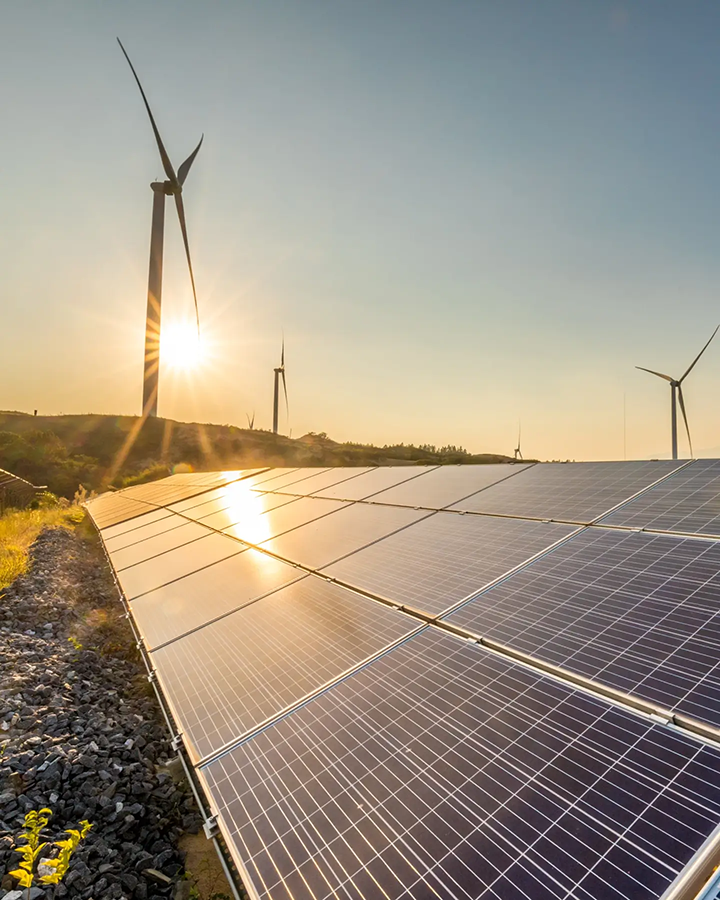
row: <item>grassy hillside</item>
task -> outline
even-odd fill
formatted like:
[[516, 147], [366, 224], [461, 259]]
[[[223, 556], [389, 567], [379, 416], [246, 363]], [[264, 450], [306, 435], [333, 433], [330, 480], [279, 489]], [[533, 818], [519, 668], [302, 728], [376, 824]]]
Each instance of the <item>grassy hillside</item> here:
[[164, 476], [177, 466], [186, 465], [196, 470], [232, 469], [255, 466], [278, 466], [440, 464], [509, 462], [509, 457], [490, 454], [470, 454], [462, 448], [402, 445], [380, 447], [349, 443], [336, 443], [325, 435], [309, 434], [295, 440], [265, 431], [244, 429], [233, 426], [177, 422], [160, 418], [142, 420], [138, 417], [94, 415], [34, 416], [16, 412], [0, 412], [0, 466], [38, 484], [46, 484], [54, 493], [71, 497], [81, 482], [88, 489], [99, 490], [108, 485], [119, 486]]

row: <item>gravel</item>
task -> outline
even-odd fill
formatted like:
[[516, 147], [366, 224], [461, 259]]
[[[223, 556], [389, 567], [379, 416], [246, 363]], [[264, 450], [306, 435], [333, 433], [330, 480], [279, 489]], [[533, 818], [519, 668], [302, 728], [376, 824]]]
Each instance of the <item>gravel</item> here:
[[[155, 871], [176, 883], [183, 872], [183, 858], [176, 845], [184, 831], [197, 832], [202, 822], [186, 783], [178, 778], [164, 722], [104, 559], [96, 543], [75, 530], [53, 529], [44, 531], [32, 546], [30, 570], [0, 596], [0, 749], [0, 812], [0, 899], [17, 885], [6, 873], [21, 861], [12, 844], [28, 810], [49, 806], [53, 812], [47, 832], [51, 840], [86, 818], [95, 825], [73, 858], [63, 883], [36, 896], [78, 898], [148, 898], [172, 896], [174, 885], [156, 877]], [[72, 637], [84, 645], [78, 650], [67, 638]]]

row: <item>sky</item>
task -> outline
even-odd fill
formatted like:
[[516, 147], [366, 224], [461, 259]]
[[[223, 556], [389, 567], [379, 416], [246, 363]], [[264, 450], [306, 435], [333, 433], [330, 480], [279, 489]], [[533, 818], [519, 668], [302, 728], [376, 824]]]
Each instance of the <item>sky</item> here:
[[[162, 364], [158, 413], [181, 420], [243, 425], [254, 411], [256, 427], [271, 426], [273, 376], [284, 332], [290, 417], [280, 416], [282, 432], [324, 431], [338, 441], [449, 444], [512, 455], [521, 421], [523, 454], [540, 459], [662, 458], [670, 455], [670, 387], [633, 366], [681, 375], [720, 321], [720, 5], [716, 2], [533, 0], [265, 0], [24, 2], [0, 7], [0, 106], [3, 129], [0, 172], [0, 408], [42, 413], [139, 414], [153, 180], [164, 176], [138, 88], [115, 40], [119, 35], [137, 68], [175, 168], [206, 135], [183, 191], [201, 315], [203, 362], [193, 371]], [[683, 385], [696, 456], [720, 456], [720, 334]], [[192, 296], [177, 220], [167, 206], [162, 326], [193, 322]], [[679, 455], [689, 456], [682, 431]]]

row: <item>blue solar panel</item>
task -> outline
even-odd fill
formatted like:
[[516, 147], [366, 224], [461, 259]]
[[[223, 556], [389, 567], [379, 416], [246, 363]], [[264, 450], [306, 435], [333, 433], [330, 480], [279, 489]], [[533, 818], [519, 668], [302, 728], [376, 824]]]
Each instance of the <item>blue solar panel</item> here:
[[599, 529], [588, 529], [450, 614], [447, 621], [611, 686], [720, 726], [720, 542]]
[[720, 460], [696, 460], [673, 475], [604, 519], [603, 523], [665, 531], [720, 535]]
[[490, 900], [607, 900], [612, 897], [657, 900], [713, 830], [720, 817], [720, 754], [715, 750], [530, 671], [430, 627], [201, 769], [235, 858], [258, 897], [276, 900], [451, 897]]

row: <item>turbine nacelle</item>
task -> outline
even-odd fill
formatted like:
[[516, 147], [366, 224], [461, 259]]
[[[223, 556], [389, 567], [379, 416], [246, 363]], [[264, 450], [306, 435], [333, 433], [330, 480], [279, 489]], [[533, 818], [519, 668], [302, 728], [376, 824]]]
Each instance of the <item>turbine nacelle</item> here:
[[664, 373], [638, 366], [634, 368], [647, 372], [668, 382], [671, 388], [671, 417], [672, 439], [672, 458], [677, 460], [677, 423], [676, 400], [679, 403], [686, 429], [691, 457], [693, 456], [693, 452], [691, 438], [682, 389], [682, 383], [690, 373], [720, 329], [720, 325], [718, 325], [706, 343], [688, 368], [680, 378], [676, 379]]

